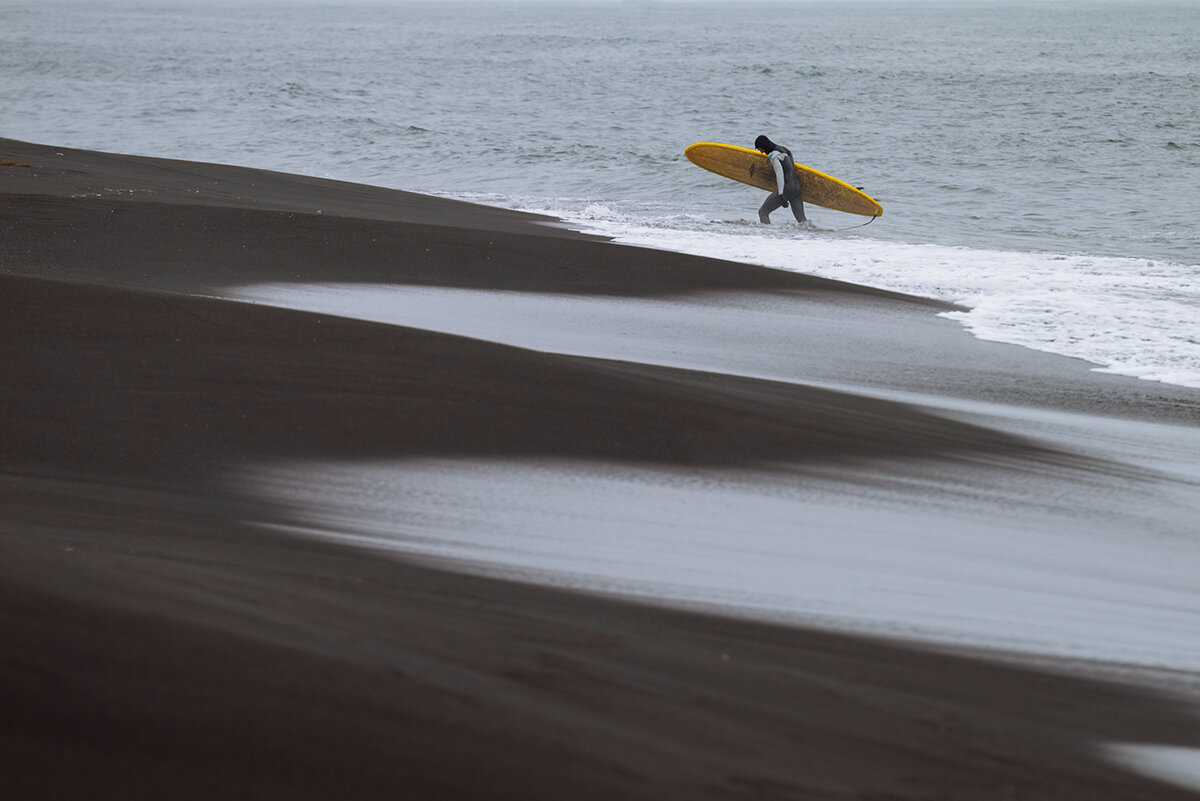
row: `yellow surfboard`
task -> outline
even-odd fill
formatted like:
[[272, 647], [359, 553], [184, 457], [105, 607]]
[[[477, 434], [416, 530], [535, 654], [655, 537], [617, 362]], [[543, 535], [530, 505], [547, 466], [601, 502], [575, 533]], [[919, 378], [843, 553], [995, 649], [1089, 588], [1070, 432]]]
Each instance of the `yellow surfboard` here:
[[[775, 174], [767, 156], [756, 150], [730, 145], [714, 143], [697, 143], [688, 147], [685, 152], [688, 159], [698, 166], [724, 177], [771, 192], [776, 191], [777, 184]], [[803, 165], [796, 163], [795, 168], [801, 182], [804, 202], [844, 212], [873, 217], [880, 216], [883, 211], [880, 204], [860, 190], [838, 179]]]

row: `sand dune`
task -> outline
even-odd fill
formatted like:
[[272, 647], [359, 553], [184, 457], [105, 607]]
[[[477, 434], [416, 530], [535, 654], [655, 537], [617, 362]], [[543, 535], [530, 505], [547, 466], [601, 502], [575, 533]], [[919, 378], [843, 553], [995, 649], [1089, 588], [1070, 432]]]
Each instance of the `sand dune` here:
[[[523, 215], [402, 193], [237, 168], [88, 153], [0, 140], [0, 170], [0, 379], [5, 387], [0, 452], [1, 741], [7, 787], [19, 798], [265, 797], [1185, 799], [1196, 795], [1115, 760], [1111, 744], [1162, 745], [1184, 754], [1198, 742], [1195, 674], [1181, 665], [1100, 662], [928, 648], [884, 631], [874, 636], [646, 603], [429, 565], [429, 559], [309, 537], [316, 517], [377, 529], [376, 507], [304, 482], [303, 466], [397, 464], [419, 471], [421, 498], [385, 505], [399, 537], [462, 522], [496, 519], [536, 533], [547, 517], [609, 521], [649, 475], [687, 475], [758, 488], [803, 475], [845, 524], [876, 531], [896, 516], [861, 503], [867, 477], [914, 511], [899, 532], [944, 520], [935, 509], [953, 496], [955, 520], [1011, 505], [1024, 536], [1055, 520], [1111, 538], [1130, 525], [1149, 541], [1191, 542], [1197, 489], [1186, 454], [1138, 441], [1145, 430], [1195, 432], [1197, 392], [1092, 373], [1076, 362], [978, 342], [932, 315], [944, 305], [782, 272], [613, 245]], [[410, 286], [482, 297], [474, 327], [443, 324], [461, 307], [429, 305], [387, 324], [220, 299], [230, 288], [282, 283]], [[495, 465], [603, 472], [615, 490], [512, 501], [521, 474]], [[679, 534], [713, 531], [714, 507], [685, 499], [671, 513]], [[289, 492], [272, 496], [244, 479], [282, 465]], [[1173, 620], [1199, 619], [1196, 590], [1180, 586]], [[757, 325], [738, 338], [719, 333], [742, 309]], [[626, 324], [636, 323], [636, 344], [619, 347]], [[571, 332], [567, 297], [587, 335]], [[776, 358], [803, 332], [790, 362]], [[935, 566], [937, 537], [921, 539]], [[653, 340], [657, 308], [668, 322]]]

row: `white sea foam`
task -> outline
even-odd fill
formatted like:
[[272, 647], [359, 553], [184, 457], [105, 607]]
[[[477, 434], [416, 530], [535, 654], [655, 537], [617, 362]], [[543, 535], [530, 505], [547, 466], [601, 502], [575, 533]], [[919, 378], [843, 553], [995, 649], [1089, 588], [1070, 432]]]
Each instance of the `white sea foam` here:
[[801, 228], [791, 223], [767, 229], [759, 225], [733, 222], [715, 224], [680, 218], [653, 224], [593, 203], [581, 211], [559, 210], [560, 214], [584, 230], [605, 234], [622, 243], [648, 246], [802, 272], [962, 304], [968, 310], [945, 313], [976, 336], [1086, 360], [1098, 365], [1100, 370], [1200, 389], [1200, 266], [1145, 259], [994, 250], [882, 241], [844, 232]]

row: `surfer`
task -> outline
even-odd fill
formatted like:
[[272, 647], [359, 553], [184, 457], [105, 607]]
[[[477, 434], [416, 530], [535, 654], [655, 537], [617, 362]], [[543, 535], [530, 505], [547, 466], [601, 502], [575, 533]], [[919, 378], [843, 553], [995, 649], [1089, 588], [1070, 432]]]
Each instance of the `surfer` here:
[[802, 187], [796, 172], [794, 158], [790, 150], [773, 142], [766, 135], [759, 135], [755, 141], [755, 148], [767, 155], [774, 170], [777, 183], [777, 191], [769, 195], [759, 210], [760, 222], [770, 224], [769, 214], [780, 207], [790, 207], [797, 222], [804, 223], [806, 219], [803, 207]]

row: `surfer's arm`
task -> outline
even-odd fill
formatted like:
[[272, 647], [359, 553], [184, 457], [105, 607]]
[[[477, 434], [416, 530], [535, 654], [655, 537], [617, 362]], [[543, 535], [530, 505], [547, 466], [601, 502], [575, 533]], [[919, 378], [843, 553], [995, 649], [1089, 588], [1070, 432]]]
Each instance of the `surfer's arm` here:
[[782, 196], [785, 188], [785, 176], [782, 155], [777, 151], [773, 151], [769, 157], [770, 162], [774, 170], [777, 181], [777, 193]]

